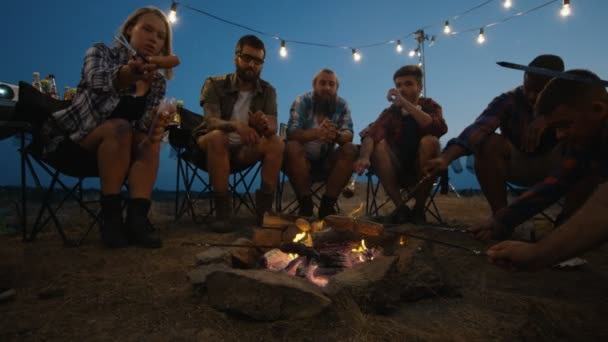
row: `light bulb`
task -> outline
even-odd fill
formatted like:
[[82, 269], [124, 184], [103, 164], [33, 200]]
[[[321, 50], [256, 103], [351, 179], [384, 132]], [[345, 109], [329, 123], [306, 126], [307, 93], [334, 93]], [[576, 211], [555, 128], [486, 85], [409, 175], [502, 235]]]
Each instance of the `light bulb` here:
[[445, 23], [444, 28], [444, 32], [445, 34], [449, 34], [451, 31], [450, 24], [449, 26], [449, 21], [446, 20]]
[[361, 59], [361, 55], [357, 50], [353, 49], [352, 48], [353, 58], [355, 62], [359, 62]]
[[484, 29], [482, 28], [481, 28], [478, 36], [477, 39], [478, 44], [483, 44], [485, 41]]
[[510, 0], [505, 0], [503, 4], [503, 7], [507, 9], [511, 8], [512, 6], [512, 1]]
[[170, 13], [169, 11], [168, 19], [171, 23], [175, 23], [177, 20], [177, 3], [173, 2], [171, 6]]
[[570, 1], [568, 0], [563, 0], [563, 5], [560, 11], [560, 15], [563, 17], [566, 17], [570, 15], [571, 14]]
[[415, 56], [416, 52], [417, 51], [413, 49], [409, 51], [408, 56], [411, 58]]
[[281, 45], [279, 53], [282, 58], [286, 58], [288, 54], [288, 52], [286, 46], [286, 42], [283, 40], [281, 43]]
[[403, 46], [402, 48], [401, 42], [399, 39], [397, 42], [396, 49], [397, 53], [401, 53], [403, 50]]

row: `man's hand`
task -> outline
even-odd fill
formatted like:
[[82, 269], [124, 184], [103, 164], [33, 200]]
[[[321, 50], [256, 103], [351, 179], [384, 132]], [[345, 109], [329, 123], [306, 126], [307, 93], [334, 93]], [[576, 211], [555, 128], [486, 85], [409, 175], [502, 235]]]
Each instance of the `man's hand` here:
[[500, 240], [508, 238], [509, 232], [504, 225], [492, 217], [481, 224], [469, 228], [469, 232], [477, 239], [485, 242], [491, 239], [495, 239]]
[[338, 135], [338, 131], [336, 126], [332, 121], [328, 119], [324, 119], [319, 128], [320, 130], [320, 138], [323, 142], [328, 143], [333, 143]]
[[357, 160], [354, 165], [354, 170], [358, 175], [362, 175], [365, 170], [369, 168], [370, 164], [371, 164], [369, 158], [361, 158]]
[[398, 106], [403, 109], [406, 110], [408, 103], [410, 106], [414, 106], [405, 98], [404, 98], [398, 90], [394, 88], [388, 90], [387, 96], [387, 100]]
[[524, 152], [533, 152], [539, 146], [541, 138], [544, 132], [547, 127], [545, 119], [541, 116], [542, 117], [538, 117], [532, 121], [527, 129], [524, 133], [522, 144], [522, 148]]
[[239, 135], [241, 139], [242, 143], [248, 146], [252, 146], [256, 145], [259, 139], [259, 136], [255, 129], [251, 127], [247, 124], [242, 122], [236, 122], [236, 131]]
[[519, 269], [534, 270], [544, 266], [540, 261], [538, 250], [538, 246], [535, 244], [516, 241], [504, 241], [493, 246], [487, 250], [487, 254], [489, 261], [493, 264], [510, 270]]
[[269, 124], [265, 114], [261, 111], [257, 111], [256, 113], [249, 112], [249, 126], [254, 129], [255, 129], [259, 136], [267, 136], [269, 131]]
[[436, 176], [438, 175], [443, 171], [447, 170], [449, 164], [447, 160], [447, 159], [442, 156], [438, 157], [427, 161], [423, 167], [424, 172], [428, 175]]

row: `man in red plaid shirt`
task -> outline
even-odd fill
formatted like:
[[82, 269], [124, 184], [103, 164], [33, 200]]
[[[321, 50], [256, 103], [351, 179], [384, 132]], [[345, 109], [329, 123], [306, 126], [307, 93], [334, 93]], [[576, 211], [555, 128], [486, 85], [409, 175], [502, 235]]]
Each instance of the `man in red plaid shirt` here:
[[388, 91], [387, 100], [393, 104], [384, 110], [380, 115], [377, 120], [361, 133], [362, 142], [359, 159], [355, 163], [355, 172], [361, 174], [371, 166], [379, 178], [387, 194], [395, 205], [396, 209], [392, 216], [393, 223], [401, 223], [405, 221], [424, 222], [424, 206], [432, 185], [433, 179], [426, 179], [422, 186], [418, 188], [415, 194], [416, 202], [412, 212], [402, 201], [400, 189], [411, 186], [422, 179], [425, 174], [421, 167], [429, 160], [438, 156], [440, 152], [439, 138], [447, 132], [447, 127], [442, 115], [442, 107], [432, 99], [420, 97], [422, 86], [422, 69], [415, 65], [406, 65], [396, 71], [393, 77], [395, 87]]

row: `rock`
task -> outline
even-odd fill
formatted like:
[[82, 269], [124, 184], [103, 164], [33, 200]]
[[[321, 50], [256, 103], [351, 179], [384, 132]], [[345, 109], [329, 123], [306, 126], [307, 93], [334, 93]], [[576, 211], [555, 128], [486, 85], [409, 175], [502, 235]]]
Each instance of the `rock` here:
[[200, 266], [191, 271], [187, 273], [188, 278], [195, 288], [204, 292], [206, 290], [207, 282], [207, 278], [210, 273], [217, 271], [222, 271], [231, 269], [227, 265], [223, 264], [212, 264], [210, 265], [206, 265]]
[[358, 303], [362, 310], [381, 313], [392, 311], [400, 300], [399, 286], [395, 281], [397, 270], [396, 265], [399, 258], [392, 256], [384, 256], [368, 262], [357, 264], [351, 268], [348, 268], [332, 277], [328, 285], [324, 288], [324, 292], [331, 298], [336, 298], [349, 295]]
[[255, 266], [258, 260], [262, 254], [257, 248], [253, 247], [254, 243], [250, 240], [245, 238], [239, 238], [232, 243], [240, 246], [253, 246], [251, 247], [231, 247], [229, 251], [231, 258], [231, 263], [233, 267], [238, 268], [251, 268]]
[[284, 273], [267, 270], [229, 270], [212, 272], [207, 278], [207, 292], [211, 306], [218, 310], [248, 317], [255, 320], [266, 321], [272, 321], [286, 319], [301, 319], [315, 316], [322, 312], [331, 304], [331, 300], [316, 286], [302, 278], [290, 276]]
[[229, 265], [231, 261], [231, 255], [228, 249], [224, 248], [214, 247], [210, 248], [197, 254], [196, 257], [198, 265], [206, 265], [220, 263], [224, 263], [227, 265]]
[[402, 301], [416, 301], [424, 298], [441, 296], [458, 296], [459, 294], [456, 287], [448, 284], [447, 279], [438, 262], [428, 247], [428, 243], [421, 241], [413, 241], [410, 239], [405, 248], [398, 249], [395, 253], [399, 256], [399, 260], [397, 264], [398, 276], [397, 282], [399, 285]]

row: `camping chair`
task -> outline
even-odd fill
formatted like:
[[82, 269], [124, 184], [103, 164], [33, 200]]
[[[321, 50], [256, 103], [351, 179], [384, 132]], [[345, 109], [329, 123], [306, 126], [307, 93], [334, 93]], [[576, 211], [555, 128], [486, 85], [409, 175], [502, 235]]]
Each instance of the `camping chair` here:
[[[377, 198], [380, 187], [380, 182], [378, 178], [372, 170], [369, 168], [366, 174], [367, 179], [366, 202], [366, 216], [378, 216], [381, 208], [390, 203], [390, 198], [387, 197], [385, 200], [380, 203]], [[435, 197], [438, 193], [447, 194], [449, 187], [448, 174], [447, 170], [441, 174], [438, 181], [434, 183], [425, 207], [425, 211], [441, 224], [445, 224], [438, 207], [435, 201]]]
[[[33, 178], [37, 189], [42, 193], [41, 204], [34, 222], [29, 232], [26, 224], [26, 202], [24, 196], [23, 213], [23, 235], [25, 241], [32, 241], [45, 226], [52, 220], [65, 245], [70, 246], [79, 246], [91, 230], [100, 220], [99, 210], [95, 211], [89, 207], [90, 202], [84, 201], [82, 193], [82, 183], [85, 178], [98, 177], [97, 161], [95, 155], [89, 153], [75, 144], [70, 154], [74, 156], [69, 162], [59, 160], [43, 155], [43, 143], [39, 133], [44, 122], [49, 119], [51, 113], [69, 106], [69, 102], [56, 100], [46, 96], [25, 82], [19, 82], [19, 89], [20, 98], [16, 106], [16, 114], [19, 119], [28, 122], [31, 126], [31, 140], [27, 146], [22, 142], [20, 150], [22, 161], [21, 171], [22, 181], [22, 193], [26, 194], [26, 186], [27, 172]], [[60, 210], [68, 200], [75, 200], [79, 206], [92, 220], [88, 228], [75, 239], [69, 238], [58, 216]], [[42, 172], [51, 178], [48, 185], [44, 185], [39, 174]], [[75, 178], [74, 182], [69, 186], [64, 177]], [[55, 195], [59, 195], [59, 201], [53, 201]]]
[[[199, 115], [184, 108], [181, 112], [181, 126], [171, 128], [169, 134], [169, 141], [177, 156], [176, 194], [175, 205], [175, 220], [179, 219], [186, 211], [197, 222], [213, 214], [214, 210], [211, 185], [204, 173], [206, 173], [206, 157], [198, 148], [192, 136], [192, 130], [203, 121], [203, 116]], [[229, 189], [233, 196], [233, 209], [236, 213], [244, 205], [252, 214], [256, 215], [255, 202], [252, 195], [252, 187], [261, 170], [261, 162], [251, 165], [231, 165], [231, 175], [229, 185]], [[209, 209], [205, 215], [197, 215], [195, 208], [195, 204], [202, 199], [209, 199]], [[194, 182], [201, 182], [201, 190], [193, 194]], [[179, 200], [182, 183], [184, 187], [185, 197]], [[244, 189], [244, 192], [239, 192], [239, 189]]]
[[[277, 185], [276, 200], [275, 208], [277, 212], [293, 215], [299, 208], [299, 204], [297, 198], [292, 199], [285, 205], [283, 205], [283, 196], [285, 192], [285, 186], [287, 176], [285, 171], [283, 169], [279, 177], [279, 181]], [[310, 189], [313, 202], [313, 208], [319, 209], [321, 201], [322, 195], [321, 195], [326, 185], [326, 176], [318, 172], [312, 172], [311, 183]], [[336, 200], [335, 208], [336, 212], [340, 213], [340, 208], [338, 203]]]

